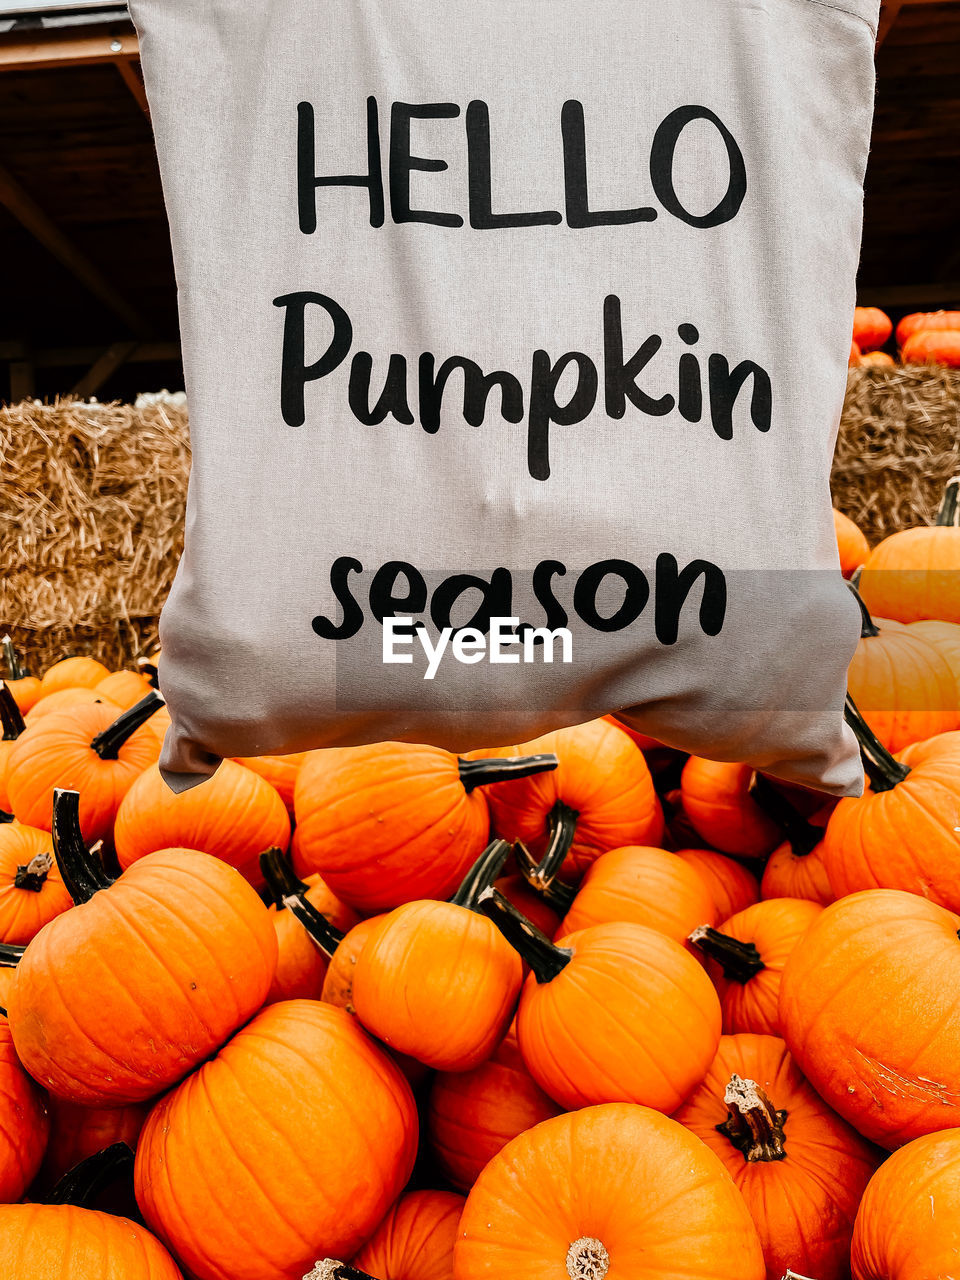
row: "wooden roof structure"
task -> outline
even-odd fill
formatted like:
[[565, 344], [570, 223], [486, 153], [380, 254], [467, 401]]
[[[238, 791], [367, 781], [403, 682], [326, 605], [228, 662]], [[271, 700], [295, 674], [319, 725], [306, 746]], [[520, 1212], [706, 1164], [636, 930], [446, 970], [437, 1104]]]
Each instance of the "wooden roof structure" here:
[[[131, 398], [138, 390], [183, 387], [177, 336], [176, 293], [162, 194], [139, 63], [137, 37], [122, 0], [51, 0], [19, 6], [7, 2], [0, 9], [0, 252], [4, 304], [0, 318], [0, 399], [71, 392], [108, 398]], [[868, 171], [865, 228], [860, 281], [861, 301], [901, 312], [960, 305], [960, 0], [888, 0], [883, 4], [877, 52], [878, 90], [874, 138]]]

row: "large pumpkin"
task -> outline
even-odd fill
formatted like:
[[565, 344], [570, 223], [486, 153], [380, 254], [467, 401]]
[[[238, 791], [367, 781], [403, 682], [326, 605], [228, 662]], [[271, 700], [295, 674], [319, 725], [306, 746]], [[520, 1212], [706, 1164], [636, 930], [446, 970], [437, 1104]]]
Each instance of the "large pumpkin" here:
[[49, 1187], [82, 1162], [117, 1143], [123, 1143], [134, 1151], [148, 1112], [147, 1104], [138, 1104], [117, 1108], [85, 1108], [50, 1095], [50, 1133], [39, 1179], [42, 1186]]
[[717, 762], [692, 756], [682, 770], [681, 788], [684, 810], [689, 820], [702, 839], [720, 851], [744, 857], [761, 857], [770, 853], [782, 839], [782, 829], [757, 804], [752, 794], [754, 770], [745, 764]]
[[416, 1191], [401, 1197], [353, 1260], [353, 1265], [377, 1277], [385, 1277], [389, 1280], [452, 1280], [454, 1247], [460, 1218], [465, 1202], [463, 1197], [448, 1191]]
[[919, 312], [906, 315], [898, 323], [896, 331], [896, 341], [902, 348], [913, 334], [929, 330], [943, 331], [960, 329], [960, 311], [939, 310], [934, 312]]
[[717, 920], [724, 920], [760, 899], [760, 889], [756, 878], [747, 867], [731, 858], [712, 850], [691, 848], [677, 850], [677, 856], [697, 871], [706, 884], [715, 904]]
[[164, 782], [155, 764], [138, 777], [121, 803], [117, 816], [114, 836], [120, 867], [127, 868], [140, 858], [159, 849], [175, 847], [198, 849], [232, 865], [254, 884], [262, 883], [258, 860], [259, 853], [273, 846], [286, 850], [290, 839], [290, 821], [282, 801], [274, 788], [254, 772], [226, 759], [210, 779], [177, 795]]
[[393, 742], [312, 752], [300, 771], [294, 792], [298, 835], [293, 864], [302, 878], [318, 872], [337, 896], [368, 915], [418, 898], [448, 899], [488, 843], [490, 820], [485, 793], [477, 788], [512, 777], [557, 767], [555, 758], [466, 760], [438, 748]]
[[437, 1072], [431, 1088], [427, 1118], [430, 1147], [443, 1173], [456, 1186], [465, 1191], [469, 1190], [489, 1160], [517, 1135], [558, 1113], [558, 1108], [536, 1083], [524, 1064], [513, 1027], [487, 1061], [468, 1072]]
[[780, 1012], [783, 1035], [797, 1063], [821, 1096], [865, 1137], [891, 1149], [925, 1133], [960, 1124], [960, 1008], [955, 995], [960, 986], [960, 917], [920, 897], [890, 889], [852, 894], [825, 908], [794, 950], [781, 977]]
[[920, 636], [929, 643], [933, 644], [945, 657], [960, 688], [960, 624], [932, 620], [925, 620], [909, 624], [909, 632]]
[[902, 530], [889, 536], [875, 547], [864, 567], [858, 586], [865, 602], [873, 615], [907, 623], [928, 619], [960, 623], [960, 508], [958, 504], [960, 478], [955, 477], [948, 483], [934, 526]]
[[52, 837], [49, 832], [16, 823], [0, 825], [0, 942], [25, 945], [51, 920], [73, 906], [73, 901], [62, 880], [53, 855]]
[[778, 997], [783, 970], [793, 949], [822, 911], [819, 903], [798, 899], [770, 899], [754, 904], [715, 929], [708, 927], [696, 928], [689, 939], [710, 961], [709, 970], [720, 996], [724, 1033], [779, 1034]]
[[299, 772], [309, 753], [301, 752], [295, 754], [236, 758], [236, 762], [254, 771], [274, 787], [282, 799], [292, 820], [294, 813], [294, 801], [295, 785]]
[[554, 753], [560, 762], [555, 772], [503, 784], [489, 794], [494, 830], [505, 839], [522, 842], [541, 860], [535, 883], [542, 887], [559, 875], [562, 880], [577, 882], [600, 853], [630, 845], [659, 845], [663, 834], [663, 816], [644, 755], [620, 728], [602, 719], [550, 733], [523, 745], [518, 752]]
[[927, 329], [916, 333], [909, 337], [902, 348], [901, 357], [903, 364], [935, 364], [953, 368], [960, 368], [960, 329]]
[[489, 1162], [466, 1200], [455, 1256], [453, 1280], [638, 1280], [642, 1277], [681, 1277], [685, 1280], [764, 1280], [765, 1270], [759, 1239], [743, 1200], [717, 1157], [684, 1127], [648, 1108], [629, 1104], [607, 1104], [550, 1119], [516, 1138]]
[[721, 1018], [717, 994], [700, 964], [679, 943], [645, 926], [628, 923], [598, 925], [551, 943], [495, 891], [488, 890], [479, 903], [532, 968], [521, 995], [517, 1019], [518, 1040], [525, 1064], [542, 1090], [567, 1109], [606, 1101], [633, 1101], [672, 1113], [703, 1076], [717, 1049]]
[[69, 1205], [0, 1205], [0, 1273], [25, 1280], [183, 1280], [181, 1273], [167, 1251], [145, 1228], [124, 1218]]
[[401, 1191], [412, 1170], [417, 1147], [417, 1113], [410, 1089], [400, 1072], [347, 1013], [320, 1002], [294, 1001], [269, 1006], [234, 1036], [231, 1041], [155, 1106], [142, 1131], [136, 1159], [136, 1196], [148, 1224], [169, 1244], [197, 1280], [301, 1280], [320, 1256], [350, 1257], [369, 1237]]
[[878, 1162], [877, 1152], [821, 1100], [795, 1065], [783, 1041], [771, 1036], [742, 1034], [722, 1037], [716, 1057], [706, 1077], [674, 1117], [716, 1153], [742, 1193], [763, 1245], [769, 1280], [778, 1280], [792, 1267], [819, 1280], [848, 1280], [850, 1236], [861, 1195]]
[[[6, 1018], [0, 1017], [0, 1205], [20, 1200], [38, 1172], [46, 1147], [50, 1123], [44, 1095], [20, 1064], [14, 1046], [10, 1028]], [[2, 1273], [12, 1278], [29, 1274], [9, 1267]], [[3, 1253], [3, 1243], [0, 1239], [0, 1258]]]
[[862, 797], [842, 799], [828, 821], [822, 854], [833, 891], [839, 897], [864, 889], [893, 888], [913, 892], [951, 909], [960, 909], [960, 799], [960, 733], [952, 732], [909, 747], [896, 760], [874, 736], [854, 706], [848, 703], [847, 717], [857, 735], [870, 784]]
[[115, 1106], [145, 1100], [171, 1086], [211, 1053], [261, 1006], [270, 985], [277, 957], [276, 935], [266, 908], [248, 884], [228, 865], [193, 850], [175, 849], [148, 855], [113, 883], [88, 855], [76, 824], [77, 796], [60, 792], [54, 806], [54, 847], [61, 874], [78, 905], [47, 924], [29, 945], [18, 967], [7, 1008], [18, 1054], [29, 1072], [57, 1097], [91, 1106]]
[[957, 1273], [960, 1254], [960, 1127], [918, 1138], [892, 1155], [875, 1173], [864, 1194], [854, 1228], [851, 1260], [853, 1280], [929, 1280], [952, 1277]]
[[122, 710], [120, 706], [101, 694], [94, 688], [79, 686], [58, 690], [38, 700], [25, 716], [25, 723], [29, 728], [46, 717], [82, 706], [87, 706], [100, 703], [108, 706], [113, 710], [114, 716], [119, 716]]

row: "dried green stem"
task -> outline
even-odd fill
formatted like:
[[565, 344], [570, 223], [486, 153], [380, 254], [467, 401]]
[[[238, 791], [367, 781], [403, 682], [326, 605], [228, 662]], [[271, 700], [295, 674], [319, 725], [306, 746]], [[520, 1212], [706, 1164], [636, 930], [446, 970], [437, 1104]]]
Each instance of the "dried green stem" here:
[[499, 875], [511, 851], [511, 845], [506, 841], [498, 839], [489, 844], [468, 873], [451, 900], [451, 904], [477, 911], [477, 899], [482, 891], [490, 887]]
[[495, 888], [490, 887], [482, 892], [477, 898], [477, 909], [494, 923], [502, 935], [528, 965], [538, 983], [543, 984], [551, 981], [560, 974], [573, 957], [573, 950], [557, 946], [520, 912]]
[[700, 926], [689, 935], [688, 941], [720, 966], [726, 979], [745, 985], [766, 967], [755, 944], [742, 942], [709, 926]]
[[554, 770], [558, 767], [559, 761], [555, 754], [547, 753], [522, 757], [495, 757], [469, 760], [460, 758], [458, 762], [459, 776], [468, 794], [477, 787], [504, 781], [520, 779]]
[[879, 740], [862, 715], [849, 693], [845, 702], [844, 716], [857, 738], [864, 768], [874, 792], [883, 792], [891, 790], [904, 781], [910, 772], [909, 767], [898, 761]]
[[91, 746], [102, 760], [115, 760], [119, 758], [119, 751], [136, 730], [142, 726], [165, 702], [158, 692], [152, 691], [132, 707], [125, 711], [94, 739]]

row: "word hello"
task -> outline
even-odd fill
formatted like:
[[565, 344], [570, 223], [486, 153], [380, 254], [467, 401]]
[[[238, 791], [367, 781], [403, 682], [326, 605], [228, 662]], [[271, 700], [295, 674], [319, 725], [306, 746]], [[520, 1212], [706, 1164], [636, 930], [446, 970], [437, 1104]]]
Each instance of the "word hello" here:
[[443, 628], [435, 644], [424, 626], [415, 626], [412, 618], [384, 618], [382, 660], [384, 664], [413, 664], [413, 653], [400, 651], [417, 638], [427, 659], [423, 680], [433, 680], [447, 651], [461, 664], [472, 665], [486, 660], [494, 664], [553, 662], [555, 645], [559, 642], [562, 662], [568, 664], [573, 662], [573, 634], [567, 629], [528, 628], [520, 635], [516, 629], [521, 621], [518, 617], [490, 619], [489, 636], [477, 628]]

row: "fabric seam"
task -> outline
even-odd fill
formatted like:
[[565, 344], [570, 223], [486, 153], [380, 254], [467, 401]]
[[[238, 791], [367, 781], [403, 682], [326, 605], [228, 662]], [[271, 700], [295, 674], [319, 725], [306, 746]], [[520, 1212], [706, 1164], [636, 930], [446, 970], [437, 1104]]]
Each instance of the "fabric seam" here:
[[809, 3], [851, 16], [859, 20], [864, 23], [875, 37], [877, 33], [877, 25], [869, 19], [865, 17], [861, 14], [843, 5], [829, 2], [831, 0], [800, 0], [801, 3]]

